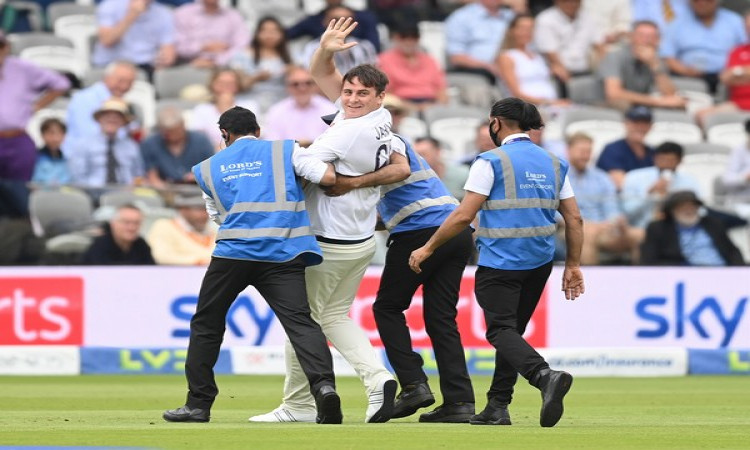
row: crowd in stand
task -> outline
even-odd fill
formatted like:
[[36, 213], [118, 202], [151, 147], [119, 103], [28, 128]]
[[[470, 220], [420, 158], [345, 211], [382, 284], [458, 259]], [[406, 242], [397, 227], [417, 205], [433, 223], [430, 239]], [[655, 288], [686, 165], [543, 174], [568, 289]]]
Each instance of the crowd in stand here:
[[[51, 261], [37, 245], [12, 245], [6, 242], [33, 242], [28, 216], [34, 217], [33, 192], [60, 188], [84, 190], [98, 207], [91, 220], [106, 223], [99, 231], [84, 230], [88, 239], [78, 261], [89, 264], [207, 264], [216, 231], [206, 217], [190, 168], [223, 147], [216, 119], [235, 104], [258, 113], [263, 139], [294, 139], [305, 147], [328, 127], [320, 118], [337, 110], [321, 95], [306, 68], [327, 22], [336, 17], [353, 16], [359, 24], [352, 37], [358, 45], [336, 55], [336, 66], [343, 71], [362, 63], [376, 64], [390, 77], [385, 105], [392, 113], [394, 130], [408, 137], [459, 200], [469, 166], [476, 153], [493, 148], [485, 121], [470, 122], [477, 133], [462, 145], [444, 142], [427, 126], [416, 133], [407, 122], [428, 124], [433, 111], [473, 106], [482, 111], [494, 99], [512, 95], [541, 106], [549, 126], [531, 137], [571, 162], [570, 178], [586, 223], [583, 262], [713, 265], [741, 265], [743, 257], [727, 237], [727, 227], [744, 224], [750, 213], [750, 150], [745, 142], [732, 149], [720, 180], [729, 202], [717, 202], [694, 177], [679, 170], [686, 148], [675, 142], [649, 142], [647, 137], [661, 111], [680, 112], [703, 128], [718, 114], [734, 114], [736, 122], [746, 123], [742, 112], [750, 110], [750, 1], [690, 0], [484, 0], [468, 1], [386, 0], [354, 1], [326, 0], [323, 9], [291, 23], [268, 2], [204, 0], [102, 0], [95, 8], [96, 32], [90, 56], [91, 74], [101, 67], [101, 78], [87, 85], [83, 77], [54, 70], [14, 52], [14, 43], [24, 34], [23, 22], [4, 19], [22, 17], [12, 0], [1, 7], [4, 31], [0, 31], [0, 247], [18, 249], [0, 258], [3, 264]], [[594, 129], [555, 135], [551, 129], [587, 102], [573, 88], [581, 80], [592, 80], [588, 90], [602, 92], [592, 103], [623, 114], [624, 136], [598, 148]], [[137, 83], [154, 86], [161, 73], [176, 66], [211, 71], [206, 83], [180, 86], [177, 102], [159, 102], [152, 113], [132, 99]], [[669, 256], [659, 251], [666, 230], [653, 224], [684, 217], [692, 206], [709, 221], [681, 221]], [[145, 224], [150, 209], [137, 195], [146, 189], [172, 209]], [[103, 193], [123, 189], [134, 194], [118, 205], [99, 205]], [[439, 24], [444, 45], [435, 50], [433, 36], [424, 37], [425, 24]], [[36, 112], [56, 109], [66, 113], [33, 122]], [[469, 77], [469, 86], [450, 83], [458, 73]], [[467, 92], [482, 86], [478, 100], [468, 100]], [[700, 96], [679, 87], [689, 79]], [[35, 224], [37, 237], [50, 238], [50, 233]], [[65, 231], [82, 232], [86, 220]]]

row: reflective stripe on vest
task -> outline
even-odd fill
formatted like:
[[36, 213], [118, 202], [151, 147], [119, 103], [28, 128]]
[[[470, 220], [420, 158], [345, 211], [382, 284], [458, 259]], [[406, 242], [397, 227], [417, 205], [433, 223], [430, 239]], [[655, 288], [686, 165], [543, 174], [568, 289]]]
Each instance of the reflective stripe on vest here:
[[554, 234], [556, 230], [556, 226], [553, 224], [547, 226], [535, 227], [511, 228], [486, 228], [480, 227], [477, 231], [477, 237], [492, 238], [520, 238], [529, 237], [550, 236]]
[[[292, 202], [286, 201], [286, 185], [284, 151], [284, 141], [272, 141], [272, 171], [274, 183], [274, 202], [236, 202], [228, 212], [222, 203], [215, 188], [209, 160], [204, 161], [201, 165], [201, 174], [216, 204], [222, 223], [228, 214], [247, 212], [267, 212], [286, 211], [299, 212], [305, 210], [305, 201]], [[312, 234], [309, 227], [300, 227], [291, 229], [281, 228], [235, 229], [221, 230], [217, 231], [217, 240], [241, 238], [258, 238], [271, 237], [290, 238], [299, 237]]]
[[389, 231], [397, 225], [404, 219], [410, 215], [418, 211], [429, 207], [440, 206], [448, 204], [453, 204], [458, 205], [459, 203], [453, 196], [443, 196], [436, 198], [429, 198], [421, 199], [405, 206], [398, 211], [391, 219], [384, 224]]
[[206, 185], [217, 208], [217, 209], [221, 223], [223, 223], [225, 218], [226, 218], [227, 212], [218, 195], [213, 182], [213, 177], [211, 171], [211, 159], [209, 158], [201, 163], [200, 168], [201, 175]]
[[482, 209], [489, 210], [517, 209], [522, 208], [534, 208], [557, 209], [559, 206], [559, 200], [555, 199], [547, 199], [531, 198], [529, 199], [512, 199], [492, 200], [488, 200], [484, 202]]
[[425, 169], [413, 172], [407, 179], [381, 187], [381, 196], [386, 194], [391, 191], [403, 186], [432, 178], [438, 178], [437, 173], [432, 169], [423, 170]]
[[226, 239], [251, 238], [264, 238], [268, 237], [289, 238], [293, 238], [307, 236], [311, 235], [310, 227], [304, 226], [305, 227], [291, 228], [267, 228], [245, 229], [235, 229], [219, 230], [217, 233], [217, 240]]
[[286, 200], [286, 188], [284, 154], [284, 141], [273, 141], [272, 146], [272, 169], [274, 184], [275, 202], [236, 202], [228, 212], [220, 201], [214, 186], [210, 170], [210, 160], [204, 161], [201, 165], [201, 174], [209, 174], [204, 179], [216, 203], [222, 222], [227, 214], [231, 214], [243, 212], [265, 212], [286, 211], [299, 212], [305, 209], [305, 202], [290, 202]]
[[[553, 154], [546, 151], [552, 160], [555, 179], [555, 190], [553, 199], [535, 198], [517, 198], [515, 171], [510, 158], [506, 152], [498, 148], [490, 151], [500, 159], [504, 182], [505, 198], [496, 200], [486, 200], [482, 205], [481, 210], [502, 210], [539, 208], [556, 210], [559, 206], [559, 192], [561, 187], [560, 160]], [[547, 236], [553, 235], [556, 229], [555, 224], [538, 227], [506, 228], [492, 228], [480, 227], [477, 231], [477, 237], [496, 238], [517, 238]]]

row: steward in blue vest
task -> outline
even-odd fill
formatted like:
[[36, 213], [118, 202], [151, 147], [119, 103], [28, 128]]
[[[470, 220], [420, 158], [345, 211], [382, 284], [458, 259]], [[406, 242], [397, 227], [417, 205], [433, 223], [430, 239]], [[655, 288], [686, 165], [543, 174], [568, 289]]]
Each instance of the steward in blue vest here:
[[[205, 194], [208, 212], [221, 225], [217, 236], [217, 245], [201, 286], [196, 311], [190, 323], [190, 339], [185, 367], [189, 390], [185, 406], [163, 412], [163, 419], [172, 422], [209, 422], [211, 408], [218, 392], [213, 372], [225, 330], [226, 314], [237, 296], [250, 285], [254, 286], [275, 313], [290, 340], [316, 400], [318, 423], [342, 423], [340, 397], [336, 393], [331, 354], [321, 328], [311, 317], [305, 286], [305, 267], [321, 262], [320, 250], [310, 231], [301, 185], [296, 176], [293, 156], [296, 146], [292, 141], [269, 142], [257, 140], [260, 130], [254, 114], [247, 109], [235, 107], [220, 115], [219, 126], [227, 148], [193, 168], [196, 179]], [[301, 169], [315, 182], [335, 183], [333, 167], [315, 160], [313, 170]]]
[[243, 136], [226, 149], [193, 167], [195, 178], [200, 187], [212, 200], [217, 213], [215, 217], [220, 227], [217, 234], [217, 242], [213, 255], [216, 257], [271, 262], [287, 262], [301, 255], [308, 265], [319, 264], [323, 259], [315, 237], [311, 234], [309, 217], [306, 208], [301, 184], [294, 171], [292, 158], [295, 142], [290, 140], [272, 142]]
[[481, 210], [478, 234], [479, 262], [475, 277], [475, 295], [485, 314], [488, 341], [496, 348], [495, 371], [486, 408], [469, 420], [472, 424], [495, 425], [511, 425], [508, 404], [512, 401], [513, 388], [519, 373], [541, 391], [543, 400], [540, 415], [540, 426], [553, 427], [563, 415], [563, 398], [571, 387], [573, 377], [566, 372], [551, 370], [545, 360], [522, 337], [551, 273], [554, 248], [555, 210], [559, 211], [565, 221], [567, 253], [562, 285], [566, 299], [573, 300], [584, 292], [583, 276], [580, 270], [580, 258], [583, 239], [583, 224], [575, 198], [566, 177], [568, 165], [531, 142], [527, 131], [544, 127], [541, 117], [535, 106], [517, 98], [506, 98], [495, 103], [490, 114], [490, 137], [499, 148], [481, 154], [472, 165], [466, 185], [466, 195], [459, 206], [425, 245], [411, 254], [409, 265], [418, 274], [437, 248], [468, 225]]
[[[402, 389], [394, 405], [393, 418], [407, 417], [420, 409], [436, 402], [423, 369], [423, 360], [413, 349], [404, 314], [419, 286], [423, 287], [423, 307], [426, 330], [432, 341], [440, 377], [440, 387], [444, 402], [438, 409], [420, 415], [420, 422], [467, 422], [474, 413], [474, 394], [464, 357], [464, 351], [456, 322], [458, 295], [464, 268], [474, 248], [469, 226], [438, 250], [420, 275], [409, 270], [408, 259], [412, 251], [425, 243], [458, 205], [458, 201], [452, 196], [425, 159], [421, 157], [403, 137], [395, 135], [392, 145], [395, 151], [402, 150], [409, 162], [411, 175], [403, 181], [382, 186], [378, 212], [390, 235], [386, 261], [373, 310], [378, 330], [389, 360], [396, 373]], [[436, 141], [418, 141], [416, 145], [440, 145]]]
[[478, 265], [507, 270], [526, 270], [535, 268], [552, 261], [554, 255], [556, 223], [555, 217], [559, 204], [559, 193], [568, 170], [568, 163], [533, 143], [527, 136], [510, 140], [499, 148], [481, 154], [476, 158], [490, 162], [496, 180], [479, 213], [479, 228], [477, 232], [477, 243], [480, 253]]
[[400, 182], [380, 187], [382, 197], [378, 205], [378, 212], [382, 221], [386, 228], [392, 235], [400, 232], [440, 226], [459, 203], [451, 194], [425, 159], [418, 155], [403, 137], [394, 134], [405, 146], [411, 172], [408, 178]]

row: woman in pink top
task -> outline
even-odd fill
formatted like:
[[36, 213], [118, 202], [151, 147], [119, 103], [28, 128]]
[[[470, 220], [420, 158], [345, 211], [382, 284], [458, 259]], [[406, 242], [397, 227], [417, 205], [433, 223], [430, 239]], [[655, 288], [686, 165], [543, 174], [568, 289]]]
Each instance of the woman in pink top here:
[[568, 104], [568, 101], [559, 99], [556, 89], [552, 81], [550, 71], [542, 55], [531, 49], [530, 45], [533, 39], [534, 23], [533, 16], [526, 14], [519, 14], [511, 21], [501, 46], [501, 49], [496, 61], [503, 85], [509, 96], [517, 97], [536, 105], [561, 105]]
[[447, 103], [445, 74], [433, 57], [421, 50], [419, 43], [420, 34], [417, 25], [407, 25], [393, 29], [391, 33], [392, 48], [380, 54], [379, 59], [379, 65], [382, 71], [386, 73], [389, 79], [388, 92], [395, 95], [406, 102], [411, 108], [421, 110], [435, 103]]

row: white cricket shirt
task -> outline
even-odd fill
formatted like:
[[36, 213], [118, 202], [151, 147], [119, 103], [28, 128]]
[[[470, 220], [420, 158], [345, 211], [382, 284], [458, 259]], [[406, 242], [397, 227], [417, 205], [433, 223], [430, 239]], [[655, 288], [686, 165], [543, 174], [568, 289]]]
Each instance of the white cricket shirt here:
[[[331, 126], [306, 149], [302, 148], [295, 156], [300, 159], [311, 158], [333, 163], [337, 173], [352, 176], [356, 176], [375, 171], [389, 162], [392, 151], [391, 115], [384, 107], [358, 118], [346, 119], [339, 99], [336, 103], [339, 111]], [[310, 183], [305, 189], [306, 204], [313, 234], [331, 239], [346, 240], [359, 240], [373, 235], [376, 222], [376, 205], [380, 198], [380, 187], [370, 187], [353, 190], [346, 194], [338, 197], [327, 197], [319, 186]]]

